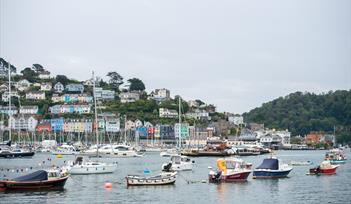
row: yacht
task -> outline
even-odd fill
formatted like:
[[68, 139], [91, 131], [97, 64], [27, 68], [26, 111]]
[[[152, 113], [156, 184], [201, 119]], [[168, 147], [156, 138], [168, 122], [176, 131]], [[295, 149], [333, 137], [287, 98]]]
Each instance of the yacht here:
[[166, 163], [162, 165], [162, 170], [165, 171], [181, 171], [192, 170], [192, 168], [194, 161], [191, 161], [188, 157], [184, 156], [176, 155], [172, 155], [169, 163]]
[[136, 150], [133, 148], [127, 145], [121, 144], [117, 144], [119, 145], [106, 145], [99, 148], [99, 152], [102, 156], [117, 157], [139, 157], [143, 155], [138, 154]]
[[95, 174], [103, 174], [112, 173], [116, 170], [117, 166], [117, 164], [109, 164], [101, 162], [93, 161], [83, 161], [83, 157], [77, 157], [75, 162], [72, 162], [66, 167], [68, 172], [73, 175]]

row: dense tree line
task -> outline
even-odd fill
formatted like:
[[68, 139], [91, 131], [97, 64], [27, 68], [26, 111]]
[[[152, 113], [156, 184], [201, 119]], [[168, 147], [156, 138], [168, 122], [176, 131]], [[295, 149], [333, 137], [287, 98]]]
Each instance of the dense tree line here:
[[337, 91], [320, 94], [296, 92], [264, 104], [260, 107], [254, 109], [249, 112], [244, 114], [245, 121], [248, 122], [264, 123], [265, 127], [281, 129], [289, 129], [293, 135], [304, 135], [314, 131], [319, 131], [332, 133], [335, 130], [341, 141], [351, 141], [351, 134], [350, 130], [351, 124], [351, 90], [339, 90]]

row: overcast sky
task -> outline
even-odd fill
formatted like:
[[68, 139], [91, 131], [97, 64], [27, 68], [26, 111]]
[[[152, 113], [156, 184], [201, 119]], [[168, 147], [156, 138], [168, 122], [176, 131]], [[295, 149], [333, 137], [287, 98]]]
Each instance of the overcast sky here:
[[351, 1], [347, 0], [300, 0], [283, 1], [279, 0], [230, 0], [226, 1], [214, 0], [172, 0], [135, 1], [129, 0], [118, 1], [97, 0], [93, 1], [81, 0], [62, 0], [58, 1], [40, 0], [1, 0], [0, 56], [21, 69], [34, 63], [40, 63], [54, 74], [64, 74], [70, 77], [82, 80], [89, 78], [92, 69], [100, 76], [104, 76], [109, 71], [118, 71], [125, 79], [136, 77], [143, 80], [148, 91], [157, 88], [169, 88], [172, 96], [179, 94], [186, 99], [200, 99], [216, 105], [219, 111], [242, 113], [280, 96], [284, 96], [294, 91], [307, 91], [319, 93], [331, 90], [351, 88]]

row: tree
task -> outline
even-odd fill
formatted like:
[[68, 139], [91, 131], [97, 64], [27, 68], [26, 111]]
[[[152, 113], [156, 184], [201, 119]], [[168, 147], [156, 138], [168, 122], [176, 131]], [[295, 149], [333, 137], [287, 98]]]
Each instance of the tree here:
[[109, 82], [113, 89], [117, 92], [119, 92], [119, 87], [122, 83], [123, 85], [123, 78], [119, 73], [115, 72], [108, 72], [107, 77], [110, 77]]
[[140, 79], [136, 78], [131, 78], [133, 79], [129, 79], [128, 81], [130, 84], [129, 90], [132, 91], [143, 91], [145, 90], [145, 86], [143, 82]]
[[28, 67], [23, 70], [21, 72], [23, 76], [23, 78], [27, 79], [30, 82], [35, 82], [35, 80], [37, 76], [37, 74], [30, 68]]
[[63, 83], [61, 84], [66, 85], [71, 81], [64, 75], [57, 75], [55, 81], [58, 82]]
[[[8, 70], [9, 65], [7, 61], [6, 61], [2, 58], [0, 58], [0, 67], [3, 67], [3, 69], [7, 74]], [[11, 70], [11, 72], [16, 73], [17, 69], [16, 67], [11, 64], [10, 66]]]
[[42, 65], [38, 64], [34, 64], [33, 63], [32, 68], [35, 72], [39, 74], [45, 71], [44, 67]]

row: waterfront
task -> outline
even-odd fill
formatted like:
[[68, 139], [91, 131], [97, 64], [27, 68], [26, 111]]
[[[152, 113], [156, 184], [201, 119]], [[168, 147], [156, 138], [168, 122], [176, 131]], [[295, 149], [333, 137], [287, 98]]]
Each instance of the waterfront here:
[[[309, 166], [294, 167], [288, 178], [276, 180], [254, 180], [251, 175], [246, 183], [227, 183], [217, 184], [201, 183], [202, 179], [207, 181], [208, 166], [215, 166], [216, 158], [194, 158], [195, 164], [192, 172], [180, 172], [175, 186], [131, 187], [127, 188], [124, 178], [127, 174], [143, 174], [143, 169], [147, 168], [154, 172], [159, 171], [162, 163], [167, 162], [169, 158], [161, 158], [158, 153], [149, 153], [143, 158], [134, 158], [106, 159], [118, 162], [118, 169], [114, 174], [96, 175], [79, 175], [71, 176], [67, 182], [64, 191], [33, 192], [15, 193], [0, 193], [1, 203], [124, 203], [230, 203], [302, 203], [348, 203], [351, 198], [351, 167], [350, 162], [340, 166], [336, 175], [328, 176], [308, 176], [304, 174], [308, 171]], [[27, 168], [34, 166], [50, 157], [52, 164], [61, 164], [66, 160], [75, 158], [71, 156], [65, 156], [60, 159], [48, 154], [37, 154], [31, 159], [0, 159], [0, 167], [6, 169]], [[325, 151], [278, 151], [277, 155], [283, 161], [288, 162], [292, 160], [309, 160], [316, 164], [323, 160]], [[243, 157], [246, 161], [252, 162], [255, 168], [266, 155]], [[113, 188], [109, 190], [104, 188], [104, 182], [112, 182]], [[350, 153], [348, 149], [346, 154], [350, 159]], [[16, 172], [10, 174], [16, 175]]]

